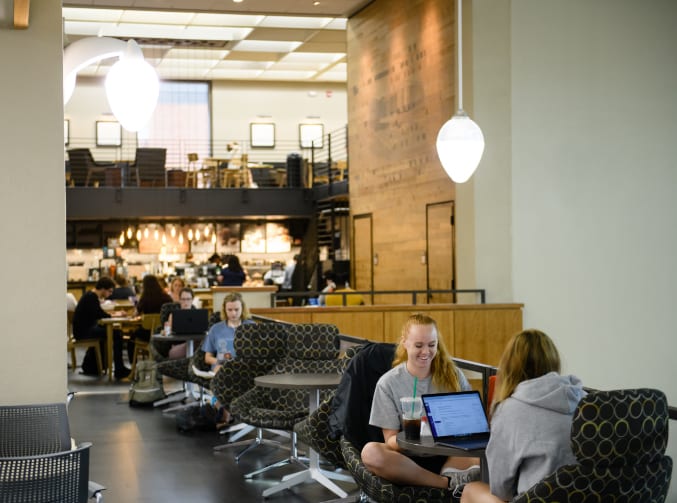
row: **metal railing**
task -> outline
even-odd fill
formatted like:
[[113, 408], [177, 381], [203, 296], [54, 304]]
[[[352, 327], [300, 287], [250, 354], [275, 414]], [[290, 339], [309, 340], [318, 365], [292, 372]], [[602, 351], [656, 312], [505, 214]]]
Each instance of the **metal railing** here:
[[[328, 292], [326, 293], [316, 291], [296, 292], [280, 292], [272, 294], [271, 307], [276, 307], [278, 299], [282, 300], [287, 298], [296, 299], [301, 299], [307, 303], [308, 299], [315, 298], [321, 295], [328, 296], [342, 296], [342, 306], [348, 305], [347, 300], [350, 295], [359, 295], [372, 297], [376, 295], [411, 295], [411, 305], [417, 305], [419, 296], [424, 296], [427, 301], [433, 294], [477, 294], [479, 297], [479, 304], [486, 304], [486, 293], [485, 289], [450, 289], [444, 290], [430, 289], [424, 290], [356, 290]], [[432, 302], [436, 304], [441, 302]], [[430, 302], [423, 302], [426, 304]]]

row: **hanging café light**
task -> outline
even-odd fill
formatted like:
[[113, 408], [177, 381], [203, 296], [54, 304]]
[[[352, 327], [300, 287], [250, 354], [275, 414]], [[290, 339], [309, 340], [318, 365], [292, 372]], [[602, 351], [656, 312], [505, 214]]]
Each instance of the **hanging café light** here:
[[457, 0], [457, 33], [458, 39], [457, 43], [458, 81], [458, 109], [454, 116], [443, 125], [438, 134], [436, 144], [438, 156], [443, 167], [449, 177], [456, 183], [464, 183], [470, 178], [476, 169], [481, 159], [485, 144], [482, 132], [478, 125], [471, 119], [463, 109], [462, 76], [462, 0]]

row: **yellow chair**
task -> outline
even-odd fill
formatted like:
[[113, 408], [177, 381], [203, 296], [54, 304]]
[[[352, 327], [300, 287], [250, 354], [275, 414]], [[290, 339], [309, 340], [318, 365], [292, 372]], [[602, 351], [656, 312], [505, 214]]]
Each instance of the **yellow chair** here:
[[96, 355], [97, 367], [99, 375], [103, 375], [103, 367], [100, 346], [100, 339], [84, 339], [76, 340], [73, 335], [72, 330], [72, 325], [74, 313], [73, 311], [67, 311], [67, 350], [70, 354], [71, 360], [71, 366], [74, 371], [77, 367], [76, 352], [75, 353], [76, 348], [82, 348], [86, 349], [93, 347]]
[[[137, 338], [134, 339], [134, 347], [133, 358], [131, 364], [131, 375], [134, 375], [137, 360], [141, 357], [144, 356], [150, 357], [150, 338], [148, 342]], [[143, 314], [141, 320], [141, 327], [150, 331], [151, 337], [152, 339], [152, 334], [155, 333], [156, 329], [160, 324], [160, 313], [153, 313], [151, 314]]]

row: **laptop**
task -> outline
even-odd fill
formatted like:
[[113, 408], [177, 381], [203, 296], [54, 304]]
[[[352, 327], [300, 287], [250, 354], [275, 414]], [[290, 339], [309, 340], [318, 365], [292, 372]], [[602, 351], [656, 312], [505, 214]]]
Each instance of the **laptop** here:
[[485, 449], [491, 433], [484, 406], [478, 391], [465, 391], [457, 392], [422, 395], [423, 404], [434, 440], [438, 444], [465, 450]]
[[171, 331], [172, 335], [202, 334], [207, 332], [209, 323], [209, 311], [206, 309], [179, 309], [172, 312], [172, 324]]

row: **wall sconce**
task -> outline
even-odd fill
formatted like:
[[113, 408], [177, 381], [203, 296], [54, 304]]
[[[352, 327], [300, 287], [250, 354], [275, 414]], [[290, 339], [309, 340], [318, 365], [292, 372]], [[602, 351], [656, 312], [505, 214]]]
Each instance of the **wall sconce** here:
[[458, 109], [454, 116], [442, 126], [437, 136], [436, 147], [442, 166], [450, 178], [457, 183], [464, 183], [470, 178], [476, 169], [481, 159], [485, 144], [482, 132], [478, 125], [471, 119], [463, 109], [462, 97], [462, 0], [457, 0], [457, 33], [458, 39], [457, 43], [458, 79]]
[[70, 100], [75, 87], [77, 72], [83, 68], [100, 60], [115, 57], [120, 58], [108, 72], [105, 85], [107, 96], [111, 110], [120, 124], [129, 131], [138, 131], [146, 124], [154, 112], [159, 94], [159, 80], [156, 72], [150, 64], [144, 60], [142, 51], [134, 40], [124, 41], [108, 37], [87, 37], [72, 43], [64, 50], [64, 69], [63, 73], [64, 105]]

